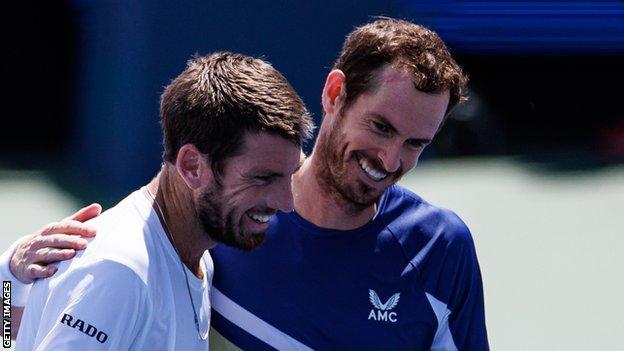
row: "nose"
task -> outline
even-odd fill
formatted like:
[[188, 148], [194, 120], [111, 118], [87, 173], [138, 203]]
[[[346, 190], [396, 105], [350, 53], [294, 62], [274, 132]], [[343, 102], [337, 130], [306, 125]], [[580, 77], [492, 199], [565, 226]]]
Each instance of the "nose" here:
[[379, 152], [379, 157], [381, 161], [385, 171], [389, 173], [393, 173], [397, 171], [400, 167], [401, 163], [401, 145], [391, 144], [387, 144], [384, 149]]
[[281, 211], [286, 213], [294, 211], [294, 202], [292, 190], [291, 181], [289, 180], [287, 181], [282, 181], [278, 182], [279, 186], [273, 187], [273, 190], [271, 192], [268, 204], [270, 207]]

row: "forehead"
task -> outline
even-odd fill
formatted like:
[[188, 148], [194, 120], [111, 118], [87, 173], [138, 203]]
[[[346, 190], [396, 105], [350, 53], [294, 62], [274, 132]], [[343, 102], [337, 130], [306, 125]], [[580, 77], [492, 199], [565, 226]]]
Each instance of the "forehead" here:
[[291, 141], [272, 133], [264, 132], [255, 133], [247, 132], [243, 138], [243, 143], [240, 150], [237, 155], [229, 159], [225, 167], [227, 173], [231, 170], [240, 172], [254, 168], [261, 167], [279, 173], [291, 174], [298, 167], [301, 148]]
[[437, 131], [444, 117], [449, 101], [450, 92], [446, 91], [438, 93], [428, 93], [417, 90], [412, 77], [405, 71], [388, 65], [379, 70], [377, 77], [377, 87], [359, 96], [350, 109], [355, 111], [359, 116], [376, 115], [381, 116], [389, 122], [401, 133], [413, 138], [431, 138]]

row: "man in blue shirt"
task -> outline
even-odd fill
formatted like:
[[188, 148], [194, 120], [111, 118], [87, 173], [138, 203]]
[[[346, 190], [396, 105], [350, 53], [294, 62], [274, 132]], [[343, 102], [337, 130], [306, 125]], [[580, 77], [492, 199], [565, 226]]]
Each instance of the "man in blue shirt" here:
[[216, 263], [213, 285], [213, 346], [231, 344], [244, 349], [433, 350], [488, 350], [484, 316], [482, 283], [472, 238], [465, 225], [453, 212], [433, 206], [409, 191], [394, 184], [401, 176], [414, 167], [425, 146], [432, 140], [450, 109], [461, 100], [466, 79], [438, 36], [425, 28], [408, 22], [390, 19], [380, 19], [356, 29], [347, 38], [341, 54], [327, 78], [322, 94], [323, 120], [313, 152], [293, 178], [294, 212], [278, 214], [270, 225], [265, 244], [249, 254], [225, 246], [211, 250]]
[[482, 283], [472, 237], [464, 223], [452, 212], [432, 205], [409, 191], [394, 184], [401, 176], [413, 168], [423, 150], [440, 128], [446, 115], [460, 100], [467, 80], [439, 37], [424, 27], [405, 21], [382, 18], [358, 28], [348, 35], [339, 58], [327, 78], [322, 94], [323, 120], [313, 152], [293, 177], [294, 213], [280, 213], [271, 220], [264, 245], [250, 254], [222, 246], [212, 250], [215, 267], [212, 295], [213, 310], [211, 340], [213, 350], [233, 347], [256, 350], [270, 349], [293, 350], [325, 349], [390, 350], [488, 350]]

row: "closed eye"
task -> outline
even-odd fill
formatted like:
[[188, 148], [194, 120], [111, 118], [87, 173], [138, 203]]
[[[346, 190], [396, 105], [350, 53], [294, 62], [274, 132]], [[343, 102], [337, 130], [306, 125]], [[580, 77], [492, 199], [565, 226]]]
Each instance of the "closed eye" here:
[[272, 178], [272, 176], [268, 176], [269, 175], [265, 176], [257, 176], [253, 178], [255, 179], [263, 182], [267, 182], [271, 180]]
[[386, 124], [374, 121], [373, 122], [373, 123], [376, 129], [380, 132], [386, 134], [390, 132], [390, 127], [387, 125]]
[[280, 179], [284, 177], [282, 173], [269, 169], [262, 167], [255, 167], [250, 170], [241, 174], [241, 178], [247, 182], [252, 185], [267, 185], [273, 183], [276, 179]]
[[253, 178], [257, 184], [261, 185], [268, 185], [272, 184], [276, 181], [284, 178], [283, 175], [276, 173], [269, 173], [271, 174], [266, 174], [254, 176]]
[[427, 144], [428, 146], [428, 141], [420, 139], [408, 139], [406, 142], [410, 147], [415, 148], [424, 148]]

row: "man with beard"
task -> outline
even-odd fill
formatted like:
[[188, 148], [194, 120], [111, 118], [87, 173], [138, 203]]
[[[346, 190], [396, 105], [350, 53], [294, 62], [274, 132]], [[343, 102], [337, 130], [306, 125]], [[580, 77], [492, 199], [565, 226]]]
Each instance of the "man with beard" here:
[[[211, 345], [220, 348], [303, 350], [315, 349], [364, 350], [488, 350], [482, 283], [472, 237], [464, 223], [452, 212], [432, 205], [413, 193], [395, 184], [402, 175], [413, 168], [424, 148], [439, 130], [445, 116], [463, 97], [462, 92], [467, 80], [439, 37], [424, 27], [404, 21], [383, 18], [358, 28], [346, 38], [341, 54], [327, 78], [322, 94], [323, 120], [313, 152], [293, 178], [294, 212], [278, 214], [272, 219], [264, 246], [248, 254], [221, 245], [211, 251], [216, 263], [212, 300], [213, 311]], [[24, 272], [25, 264], [12, 264], [15, 272]]]
[[[269, 229], [266, 242], [260, 249], [247, 255], [223, 246], [211, 250], [216, 263], [213, 291], [213, 344], [233, 344], [243, 349], [400, 350], [488, 350], [482, 284], [472, 237], [464, 223], [451, 211], [435, 207], [411, 192], [394, 184], [401, 176], [414, 167], [424, 148], [439, 130], [445, 116], [460, 100], [467, 80], [439, 37], [425, 28], [405, 21], [380, 19], [354, 30], [346, 39], [341, 53], [326, 81], [322, 94], [323, 119], [313, 152], [293, 178], [294, 213], [278, 213]], [[239, 282], [255, 287], [251, 291]]]
[[[37, 281], [30, 292], [17, 341], [17, 350], [207, 350], [210, 321], [210, 291], [213, 272], [213, 262], [207, 250], [221, 243], [246, 251], [256, 248], [263, 242], [270, 218], [279, 210], [289, 212], [293, 207], [291, 176], [300, 165], [301, 144], [311, 133], [312, 124], [304, 104], [283, 76], [266, 62], [237, 54], [218, 53], [192, 59], [185, 70], [166, 87], [161, 100], [161, 119], [164, 149], [162, 168], [153, 180], [89, 223], [98, 233], [86, 249], [70, 260], [60, 263], [54, 277]], [[37, 241], [30, 240], [30, 247], [37, 246]]]

